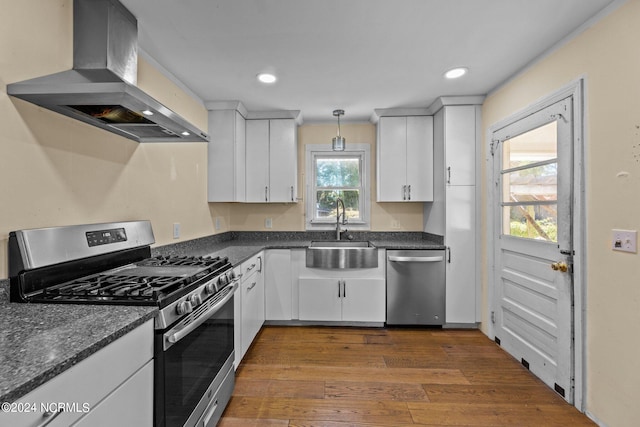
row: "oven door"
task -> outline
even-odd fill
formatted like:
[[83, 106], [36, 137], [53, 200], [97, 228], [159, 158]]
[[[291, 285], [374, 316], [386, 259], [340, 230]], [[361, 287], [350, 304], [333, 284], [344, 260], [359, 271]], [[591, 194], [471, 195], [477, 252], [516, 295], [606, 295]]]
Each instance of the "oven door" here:
[[156, 359], [155, 374], [155, 427], [162, 427], [208, 425], [216, 425], [211, 420], [220, 415], [229, 400], [234, 384], [233, 364], [234, 354], [234, 294], [238, 283], [233, 283], [195, 309], [195, 310], [165, 331], [156, 331], [155, 350]]

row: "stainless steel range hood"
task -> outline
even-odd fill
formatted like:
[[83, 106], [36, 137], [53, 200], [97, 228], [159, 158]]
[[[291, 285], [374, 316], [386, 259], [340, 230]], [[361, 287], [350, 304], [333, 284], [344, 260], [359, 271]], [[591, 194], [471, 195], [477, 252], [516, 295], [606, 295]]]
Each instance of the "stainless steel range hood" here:
[[118, 0], [74, 0], [73, 69], [58, 73], [7, 85], [8, 94], [139, 142], [207, 142], [209, 138], [206, 134], [160, 103], [137, 87], [137, 20]]

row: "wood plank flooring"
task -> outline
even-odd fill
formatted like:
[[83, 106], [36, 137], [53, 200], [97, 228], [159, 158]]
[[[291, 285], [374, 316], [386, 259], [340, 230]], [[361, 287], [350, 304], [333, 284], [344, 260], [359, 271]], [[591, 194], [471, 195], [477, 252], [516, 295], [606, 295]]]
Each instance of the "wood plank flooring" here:
[[595, 426], [592, 422], [550, 389], [479, 331], [429, 329], [301, 327], [267, 326], [262, 329], [237, 370], [234, 394], [219, 423], [220, 427], [257, 426], [336, 427], [359, 426], [377, 427], [440, 426]]

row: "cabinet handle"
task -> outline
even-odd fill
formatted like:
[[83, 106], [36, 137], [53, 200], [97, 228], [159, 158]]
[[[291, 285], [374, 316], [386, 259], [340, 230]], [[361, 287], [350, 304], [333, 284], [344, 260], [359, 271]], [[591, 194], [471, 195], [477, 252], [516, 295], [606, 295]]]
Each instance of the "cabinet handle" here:
[[60, 414], [64, 412], [65, 411], [61, 408], [60, 408], [53, 412], [49, 411], [45, 412], [42, 416], [43, 420], [37, 427], [45, 427], [52, 423]]
[[408, 199], [410, 202], [411, 198], [411, 185], [408, 185]]
[[263, 263], [262, 262], [262, 257], [260, 256], [258, 256], [258, 260], [259, 264], [258, 272], [262, 272]]
[[402, 186], [403, 200], [406, 200], [406, 185], [404, 185]]
[[248, 272], [252, 270], [252, 269], [256, 267], [256, 263], [251, 264], [249, 267], [248, 267], [246, 271]]
[[294, 186], [291, 186], [291, 200], [293, 203], [294, 199]]
[[451, 166], [447, 167], [447, 171], [448, 175], [447, 180], [447, 184], [450, 184], [451, 182], [451, 167], [449, 167]]
[[268, 200], [268, 186], [265, 186], [265, 202], [269, 201]]
[[341, 281], [338, 281], [338, 298], [341, 298]]
[[341, 282], [343, 283], [343, 297], [346, 298], [346, 281]]
[[248, 290], [251, 290], [256, 286], [257, 282], [253, 282], [248, 288]]
[[447, 262], [450, 263], [451, 263], [451, 249], [452, 248], [448, 247], [447, 246], [448, 258]]

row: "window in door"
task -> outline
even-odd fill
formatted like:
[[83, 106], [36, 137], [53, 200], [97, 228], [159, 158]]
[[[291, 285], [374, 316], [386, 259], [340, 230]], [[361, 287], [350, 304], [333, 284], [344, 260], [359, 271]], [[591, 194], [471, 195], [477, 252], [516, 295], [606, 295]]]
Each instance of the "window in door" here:
[[555, 121], [504, 141], [503, 153], [502, 180], [503, 234], [517, 237], [557, 242], [557, 131], [557, 124]]

